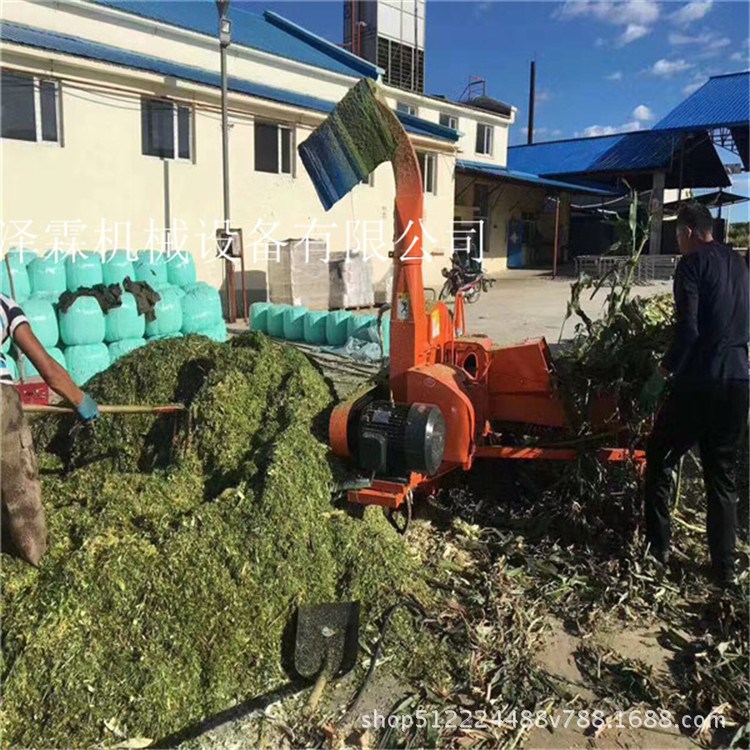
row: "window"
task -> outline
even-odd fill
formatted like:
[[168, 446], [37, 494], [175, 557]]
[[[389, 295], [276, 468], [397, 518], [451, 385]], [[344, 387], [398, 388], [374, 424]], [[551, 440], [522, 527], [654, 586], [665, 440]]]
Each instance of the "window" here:
[[142, 154], [171, 159], [192, 160], [192, 112], [190, 107], [182, 105], [166, 100], [152, 99], [143, 97], [141, 102], [142, 118]]
[[416, 107], [404, 102], [396, 102], [396, 108], [397, 112], [402, 112], [410, 115], [417, 116], [417, 111]]
[[255, 139], [255, 170], [260, 172], [292, 174], [293, 155], [292, 150], [292, 133], [290, 127], [268, 123], [256, 122], [254, 127]]
[[492, 155], [493, 145], [493, 127], [488, 125], [478, 124], [477, 126], [476, 153], [483, 155]]
[[6, 138], [36, 142], [59, 143], [59, 86], [56, 80], [42, 79], [3, 70], [0, 85], [0, 129], [2, 137]]
[[447, 127], [457, 130], [458, 128], [458, 118], [447, 114], [440, 114], [440, 124]]
[[435, 154], [421, 153], [417, 153], [420, 168], [423, 178], [423, 189], [425, 193], [436, 194], [436, 170], [437, 162]]

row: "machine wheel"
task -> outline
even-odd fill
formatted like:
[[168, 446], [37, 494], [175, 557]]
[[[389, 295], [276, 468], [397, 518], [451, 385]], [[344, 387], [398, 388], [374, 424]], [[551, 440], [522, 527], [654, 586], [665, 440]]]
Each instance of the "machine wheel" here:
[[438, 300], [444, 300], [448, 299], [451, 295], [451, 285], [450, 281], [446, 281], [443, 286], [439, 294]]

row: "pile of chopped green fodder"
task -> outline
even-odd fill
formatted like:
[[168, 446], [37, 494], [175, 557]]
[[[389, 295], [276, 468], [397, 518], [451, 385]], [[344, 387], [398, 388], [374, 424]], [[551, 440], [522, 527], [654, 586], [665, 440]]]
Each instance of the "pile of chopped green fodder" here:
[[300, 352], [274, 344], [261, 335], [248, 334], [221, 345], [198, 336], [157, 342], [128, 355], [90, 382], [87, 389], [99, 403], [142, 404], [181, 402], [189, 406], [190, 424], [174, 425], [172, 418], [145, 416], [103, 416], [92, 426], [77, 428], [71, 422], [40, 419], [35, 425], [51, 544], [39, 570], [5, 557], [1, 569], [3, 617], [2, 737], [5, 746], [79, 747], [136, 738], [162, 738], [231, 706], [277, 688], [288, 681], [282, 649], [287, 623], [298, 604], [355, 599], [362, 603], [364, 624], [407, 593], [425, 594], [417, 561], [377, 508], [368, 509], [360, 519], [332, 502], [333, 476], [328, 448], [315, 436], [332, 400], [324, 381]]

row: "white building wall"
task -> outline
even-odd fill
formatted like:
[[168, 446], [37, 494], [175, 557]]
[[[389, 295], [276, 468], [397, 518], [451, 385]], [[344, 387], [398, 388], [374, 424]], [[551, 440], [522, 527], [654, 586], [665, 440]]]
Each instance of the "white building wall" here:
[[[439, 124], [441, 114], [450, 115], [458, 119], [459, 139], [457, 143], [457, 158], [483, 162], [502, 167], [507, 166], [507, 154], [510, 127], [515, 121], [515, 108], [509, 118], [469, 107], [461, 106], [448, 100], [442, 101], [438, 98], [425, 96], [404, 91], [389, 86], [385, 87], [386, 99], [391, 107], [395, 108], [398, 101], [416, 108], [417, 117]], [[476, 153], [476, 133], [478, 122], [493, 127], [494, 141], [492, 154], [484, 155]]]
[[[186, 84], [166, 86], [155, 77], [93, 63], [30, 64], [27, 53], [3, 52], [4, 66], [36, 72], [66, 74], [60, 86], [64, 145], [60, 146], [3, 139], [1, 177], [4, 188], [0, 205], [5, 225], [3, 249], [19, 245], [16, 229], [30, 220], [34, 248], [44, 252], [55, 245], [55, 224], [67, 220], [80, 248], [114, 249], [112, 245], [101, 244], [101, 225], [112, 229], [115, 223], [130, 224], [130, 249], [147, 249], [154, 233], [163, 236], [165, 227], [171, 227], [175, 245], [193, 253], [198, 264], [200, 278], [220, 286], [223, 264], [213, 260], [215, 222], [223, 217], [220, 121], [217, 92]], [[254, 170], [254, 117], [293, 125], [296, 143], [303, 141], [322, 117], [235, 95], [230, 98], [230, 177], [232, 226], [243, 227], [246, 265], [256, 286], [263, 285], [266, 260], [264, 232], [273, 240], [303, 237], [315, 220], [314, 238], [329, 234], [332, 251], [351, 250], [365, 242], [364, 233], [368, 233], [376, 280], [385, 276], [393, 264], [386, 254], [392, 245], [394, 184], [389, 165], [381, 165], [373, 175], [374, 186], [361, 185], [326, 213], [294, 149], [295, 175], [262, 173]], [[167, 95], [194, 102], [194, 158], [191, 163], [142, 155], [140, 94]], [[436, 195], [425, 196], [425, 232], [435, 239], [424, 246], [438, 258], [449, 255], [453, 201], [453, 145], [415, 138], [415, 147], [427, 151], [444, 150], [438, 160]], [[425, 282], [434, 285], [442, 277], [437, 263], [425, 262]], [[71, 238], [62, 238], [58, 247], [70, 248]], [[94, 85], [81, 87], [86, 79]], [[116, 245], [125, 247], [124, 237]]]
[[[130, 225], [130, 249], [145, 249], [169, 228], [175, 246], [194, 253], [200, 278], [218, 286], [222, 283], [224, 264], [214, 259], [214, 226], [223, 216], [219, 90], [129, 69], [16, 45], [2, 44], [2, 66], [60, 79], [63, 142], [61, 146], [2, 139], [2, 182], [3, 250], [19, 245], [18, 229], [29, 221], [35, 249], [44, 252], [54, 246], [61, 222], [76, 222], [69, 227], [79, 248], [106, 250], [125, 246], [123, 238], [102, 237], [102, 224], [109, 231]], [[258, 292], [265, 282], [264, 230], [277, 241], [302, 237], [315, 221], [314, 238], [329, 234], [332, 251], [354, 249], [368, 231], [376, 279], [385, 278], [393, 265], [386, 252], [392, 247], [394, 183], [389, 165], [381, 165], [374, 174], [374, 186], [360, 185], [328, 213], [324, 212], [310, 180], [298, 158], [296, 147], [323, 118], [322, 114], [230, 93], [230, 174], [232, 226], [243, 228], [246, 265], [252, 285]], [[20, 0], [2, 5], [5, 20], [86, 38], [97, 42], [208, 69], [219, 69], [216, 40], [117, 12], [119, 27], [112, 23], [115, 11], [75, 0], [51, 5]], [[443, 281], [439, 270], [449, 262], [455, 194], [455, 144], [414, 135], [415, 148], [437, 155], [437, 183], [435, 195], [425, 195], [425, 248], [430, 254], [424, 265], [425, 285], [436, 286]], [[338, 100], [356, 80], [236, 47], [230, 56], [230, 74], [329, 100]], [[140, 95], [165, 96], [194, 105], [193, 161], [184, 162], [142, 155]], [[289, 124], [296, 134], [294, 175], [268, 174], [254, 170], [254, 118]], [[419, 116], [437, 123], [444, 108], [440, 101], [419, 95]], [[496, 122], [494, 155], [504, 164], [508, 121], [488, 116]], [[473, 153], [472, 110], [446, 105], [460, 114], [463, 149], [469, 141]], [[72, 237], [57, 239], [60, 246], [70, 247]], [[386, 95], [394, 108], [396, 99], [389, 90]]]

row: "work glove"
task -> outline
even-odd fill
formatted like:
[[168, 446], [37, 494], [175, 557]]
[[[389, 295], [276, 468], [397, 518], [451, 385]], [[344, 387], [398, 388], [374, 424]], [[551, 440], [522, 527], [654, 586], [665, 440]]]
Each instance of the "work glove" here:
[[644, 411], [653, 412], [656, 408], [666, 387], [666, 380], [659, 369], [657, 367], [642, 388], [639, 398], [639, 405]]
[[84, 393], [84, 398], [80, 405], [76, 407], [78, 414], [82, 421], [87, 423], [96, 420], [99, 416], [99, 411], [97, 403], [87, 394]]

